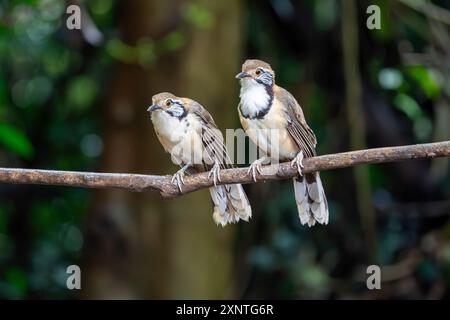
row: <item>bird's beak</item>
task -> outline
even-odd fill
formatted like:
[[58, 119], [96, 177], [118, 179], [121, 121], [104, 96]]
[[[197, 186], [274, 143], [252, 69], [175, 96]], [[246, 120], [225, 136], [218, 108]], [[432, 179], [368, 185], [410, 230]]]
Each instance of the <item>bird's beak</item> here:
[[163, 109], [161, 107], [155, 104], [151, 105], [147, 110], [149, 113], [150, 111], [150, 113], [155, 111], [159, 109]]
[[247, 72], [241, 72], [236, 75], [236, 79], [242, 79], [247, 77], [251, 77], [250, 76]]

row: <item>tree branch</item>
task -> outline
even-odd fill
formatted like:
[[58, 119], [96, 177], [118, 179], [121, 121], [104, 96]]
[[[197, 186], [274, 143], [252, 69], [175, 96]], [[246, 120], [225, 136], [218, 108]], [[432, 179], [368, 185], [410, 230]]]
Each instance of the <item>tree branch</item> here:
[[[93, 188], [116, 188], [139, 192], [151, 190], [159, 192], [163, 198], [172, 198], [204, 188], [210, 187], [214, 184], [208, 177], [208, 173], [201, 173], [184, 177], [185, 184], [181, 193], [171, 181], [171, 176], [144, 175], [138, 174], [103, 173], [26, 169], [0, 168], [0, 183], [15, 184], [31, 184], [67, 186]], [[383, 163], [410, 160], [419, 160], [450, 156], [450, 141], [443, 142], [395, 147], [376, 148], [321, 156], [304, 159], [304, 173], [351, 167], [364, 164]], [[297, 176], [296, 168], [291, 167], [290, 162], [277, 165], [263, 166], [261, 175], [257, 177], [258, 181], [281, 180], [287, 179]], [[221, 184], [227, 184], [240, 183], [244, 184], [253, 182], [251, 174], [246, 173], [248, 168], [236, 168], [221, 171]]]

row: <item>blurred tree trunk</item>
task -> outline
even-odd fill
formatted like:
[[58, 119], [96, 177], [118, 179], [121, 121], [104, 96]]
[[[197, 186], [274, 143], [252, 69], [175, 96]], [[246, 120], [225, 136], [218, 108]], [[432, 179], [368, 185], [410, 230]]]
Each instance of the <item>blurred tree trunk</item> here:
[[[358, 2], [355, 0], [342, 0], [342, 29], [341, 33], [342, 39], [344, 77], [345, 79], [346, 111], [349, 130], [351, 150], [363, 149], [367, 148], [366, 137], [366, 128], [362, 103], [362, 83], [359, 66], [359, 43], [358, 20]], [[368, 258], [370, 262], [375, 262], [377, 253], [376, 234], [376, 224], [375, 213], [371, 198], [372, 193], [371, 189], [369, 173], [367, 166], [358, 166], [353, 169], [356, 187], [356, 201], [366, 242]]]
[[[114, 190], [102, 190], [96, 192], [87, 222], [86, 240], [83, 270], [84, 298], [229, 298], [233, 260], [233, 236], [235, 227], [219, 228], [213, 224], [211, 201], [207, 190], [184, 196], [175, 200], [163, 201], [153, 193], [136, 194]], [[151, 96], [160, 91], [170, 91], [177, 95], [192, 97], [208, 108], [221, 128], [227, 128], [235, 117], [237, 89], [233, 76], [239, 64], [240, 52], [240, 9], [239, 0], [224, 2], [203, 1], [199, 4], [210, 11], [214, 19], [211, 28], [200, 29], [191, 24], [181, 30], [186, 38], [186, 46], [181, 50], [161, 56], [153, 67], [146, 70], [137, 65], [119, 64], [114, 73], [110, 88], [109, 100], [104, 107], [104, 152], [101, 171], [170, 174], [179, 169], [171, 163], [170, 155], [164, 153], [154, 133], [146, 108], [151, 102]], [[158, 39], [182, 25], [182, 8], [190, 3], [186, 1], [156, 1], [137, 0], [122, 3], [122, 40], [133, 46], [142, 36]]]

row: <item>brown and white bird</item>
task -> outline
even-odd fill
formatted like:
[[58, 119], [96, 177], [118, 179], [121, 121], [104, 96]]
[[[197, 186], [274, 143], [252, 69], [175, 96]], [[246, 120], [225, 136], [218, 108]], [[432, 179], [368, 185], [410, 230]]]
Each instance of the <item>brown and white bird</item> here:
[[152, 104], [148, 109], [158, 138], [166, 152], [170, 153], [173, 161], [182, 167], [172, 178], [172, 182], [176, 184], [181, 192], [186, 170], [191, 173], [210, 171], [209, 176], [213, 178], [215, 186], [209, 189], [214, 206], [213, 218], [216, 223], [224, 226], [228, 223], [236, 223], [241, 219], [247, 222], [251, 216], [251, 208], [245, 192], [240, 184], [222, 185], [215, 185], [220, 179], [220, 169], [231, 168], [232, 164], [223, 141], [222, 133], [217, 128], [212, 117], [204, 107], [192, 99], [177, 97], [170, 93], [164, 92], [152, 96]]
[[241, 86], [240, 95], [240, 102], [238, 109], [242, 126], [250, 138], [268, 157], [264, 157], [253, 162], [249, 169], [252, 173], [255, 181], [257, 172], [261, 173], [261, 164], [269, 158], [278, 157], [279, 161], [292, 160], [291, 164], [297, 168], [299, 175], [293, 179], [296, 201], [300, 220], [303, 225], [313, 226], [316, 222], [320, 224], [327, 224], [329, 219], [328, 205], [320, 177], [318, 172], [302, 175], [303, 157], [315, 157], [316, 138], [311, 128], [307, 125], [302, 109], [294, 97], [286, 90], [275, 84], [275, 73], [269, 64], [260, 60], [247, 60], [242, 66], [242, 71], [236, 77], [240, 82]]

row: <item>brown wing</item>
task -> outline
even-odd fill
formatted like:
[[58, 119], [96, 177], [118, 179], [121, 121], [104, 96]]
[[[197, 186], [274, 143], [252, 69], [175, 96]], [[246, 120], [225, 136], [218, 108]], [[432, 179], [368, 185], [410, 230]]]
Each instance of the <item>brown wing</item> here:
[[207, 159], [204, 159], [206, 169], [210, 168], [214, 163], [219, 163], [222, 169], [232, 168], [232, 162], [229, 156], [223, 139], [223, 135], [217, 127], [212, 117], [206, 109], [198, 103], [194, 102], [191, 106], [191, 112], [198, 116], [202, 124], [201, 129], [202, 130], [201, 135], [203, 146], [206, 152]]
[[307, 124], [304, 117], [303, 112], [300, 106], [293, 96], [286, 90], [278, 86], [279, 93], [277, 97], [282, 103], [286, 107], [285, 111], [287, 115], [288, 119], [288, 125], [287, 129], [289, 133], [297, 145], [303, 152], [305, 157], [312, 157], [316, 155], [315, 149], [317, 142], [314, 132], [312, 130]]
[[[223, 226], [229, 223], [234, 223], [241, 219], [248, 221], [251, 216], [251, 208], [245, 192], [240, 184], [234, 184], [230, 185], [223, 185], [209, 188], [214, 205], [214, 210], [213, 217], [216, 223]], [[214, 162], [219, 163], [221, 168], [232, 168], [232, 162], [227, 152], [226, 147], [223, 142], [223, 135], [218, 129], [211, 115], [199, 104], [195, 102], [191, 107], [191, 112], [198, 116], [202, 124], [201, 131], [202, 143], [210, 163], [204, 165], [204, 170], [209, 170]]]

